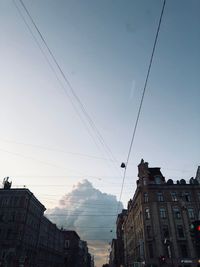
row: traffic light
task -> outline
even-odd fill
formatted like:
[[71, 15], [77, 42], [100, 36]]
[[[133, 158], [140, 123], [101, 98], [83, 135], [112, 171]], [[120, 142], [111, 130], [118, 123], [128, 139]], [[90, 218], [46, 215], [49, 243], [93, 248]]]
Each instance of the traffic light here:
[[192, 222], [190, 226], [190, 229], [191, 237], [195, 239], [196, 243], [197, 241], [200, 242], [200, 220], [195, 220], [197, 221]]
[[197, 221], [192, 222], [190, 226], [190, 230], [191, 236], [193, 240], [194, 245], [197, 253], [197, 256], [200, 257], [200, 220], [195, 220]]
[[166, 263], [166, 256], [161, 256], [159, 257], [160, 263], [161, 265]]

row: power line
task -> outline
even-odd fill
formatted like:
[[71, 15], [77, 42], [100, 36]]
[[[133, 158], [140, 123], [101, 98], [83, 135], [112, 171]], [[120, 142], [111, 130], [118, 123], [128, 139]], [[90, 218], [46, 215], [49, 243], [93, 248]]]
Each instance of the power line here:
[[[81, 206], [95, 206], [93, 207], [100, 206], [108, 206], [108, 204], [102, 201], [99, 201], [95, 202], [95, 204], [92, 203], [92, 204], [86, 202], [86, 203], [80, 203], [80, 201], [77, 201], [73, 199], [74, 200], [65, 200], [64, 199], [65, 203], [78, 204], [80, 205], [81, 204]], [[58, 199], [55, 199], [47, 197], [39, 197], [41, 199], [43, 199], [55, 201]], [[112, 202], [110, 205], [113, 206]]]
[[67, 216], [65, 217], [70, 216], [79, 216], [77, 217], [82, 216], [80, 217], [85, 216], [90, 216], [88, 217], [97, 216], [103, 216], [110, 217], [114, 217], [117, 215], [115, 214], [110, 215], [112, 214], [82, 214], [78, 213], [76, 214], [46, 214], [44, 215], [48, 217], [49, 215], [50, 217], [55, 216], [57, 217], [62, 216], [60, 217]]
[[[90, 194], [88, 193], [89, 191], [88, 192], [72, 191], [70, 192], [72, 193], [66, 193], [62, 196], [66, 198], [70, 197], [71, 198], [76, 197], [83, 196], [87, 198], [91, 196], [87, 194]], [[61, 195], [57, 194], [39, 194], [42, 196], [52, 196], [56, 197], [57, 195], [58, 197]], [[95, 200], [93, 199], [91, 200], [95, 202]], [[94, 196], [95, 194], [97, 192], [94, 192]], [[106, 201], [110, 201], [108, 200], [106, 199]], [[108, 197], [108, 194], [107, 195]]]
[[[35, 148], [41, 149], [42, 150], [46, 150], [58, 152], [62, 153], [67, 154], [78, 156], [85, 157], [92, 159], [100, 160], [109, 161], [110, 159], [102, 157], [94, 156], [95, 155], [90, 155], [82, 153], [67, 151], [61, 149], [48, 147], [46, 146], [38, 145], [34, 144], [26, 143], [10, 140], [6, 140], [2, 138], [0, 138], [3, 142], [10, 143], [18, 145], [29, 146]], [[112, 159], [111, 161], [113, 161]]]
[[[36, 161], [36, 162], [47, 165], [58, 168], [65, 169], [69, 171], [74, 171], [74, 170], [66, 168], [67, 167], [60, 166], [56, 164], [51, 163], [41, 160], [35, 158], [30, 156], [27, 156], [17, 152], [13, 152], [0, 148], [0, 151], [6, 153], [19, 157], [24, 158], [30, 160]], [[82, 174], [84, 178], [84, 175], [86, 178], [87, 174]], [[80, 171], [79, 174], [81, 173]]]
[[90, 130], [88, 126], [85, 122], [80, 113], [76, 107], [73, 101], [73, 100], [68, 93], [65, 88], [62, 82], [58, 76], [56, 71], [54, 67], [45, 53], [42, 47], [37, 39], [34, 34], [31, 28], [28, 24], [20, 9], [19, 8], [16, 3], [15, 0], [13, 0], [13, 2], [16, 8], [19, 13], [20, 16], [28, 29], [30, 33], [37, 45], [45, 59], [50, 68], [54, 74], [57, 80], [64, 92], [67, 96], [69, 98], [70, 102], [79, 118], [82, 122], [86, 129], [88, 133], [93, 140], [98, 149], [99, 149], [99, 147]]
[[149, 64], [145, 81], [144, 85], [141, 99], [137, 115], [135, 123], [131, 140], [129, 148], [125, 166], [124, 171], [121, 189], [117, 211], [117, 215], [118, 215], [120, 202], [121, 201], [124, 185], [125, 180], [126, 176], [126, 173], [132, 148], [135, 137], [138, 124], [140, 116], [143, 103], [146, 90], [150, 73], [154, 55], [158, 38], [159, 33], [162, 20], [165, 6], [166, 2], [166, 0], [164, 0], [162, 7], [161, 12], [155, 37], [152, 51]]
[[[29, 146], [35, 148], [41, 149], [42, 150], [46, 150], [58, 152], [62, 153], [76, 156], [85, 157], [91, 159], [98, 160], [109, 161], [110, 159], [102, 157], [94, 156], [96, 155], [91, 155], [83, 153], [68, 151], [63, 150], [58, 148], [54, 148], [40, 145], [28, 143], [20, 142], [12, 140], [8, 140], [3, 138], [0, 138], [3, 142], [16, 144], [17, 145]], [[170, 168], [162, 167], [162, 169], [170, 171], [182, 172], [186, 173], [187, 172], [191, 172], [194, 170], [184, 169]], [[101, 178], [105, 177], [109, 177], [108, 176], [101, 176]], [[197, 163], [198, 164], [193, 164], [196, 166], [200, 165]], [[37, 177], [41, 177], [41, 175], [37, 175]], [[90, 177], [96, 178], [96, 176], [92, 176]], [[116, 179], [116, 176], [112, 176], [112, 177], [115, 177]], [[59, 176], [55, 176], [53, 177], [57, 177]], [[29, 176], [30, 178], [30, 175], [26, 175]], [[87, 177], [89, 177], [88, 174]], [[120, 184], [122, 183], [120, 182], [119, 182]], [[120, 162], [115, 162], [118, 163]], [[67, 176], [62, 176], [65, 177]], [[112, 159], [111, 161], [113, 161]], [[15, 177], [17, 177], [16, 175]], [[70, 177], [72, 177], [71, 175]], [[110, 178], [111, 176], [109, 176]], [[51, 176], [52, 178], [52, 175]], [[97, 178], [98, 180], [98, 177]]]
[[[86, 119], [96, 135], [100, 143], [101, 143], [105, 150], [108, 155], [110, 155], [109, 158], [111, 158], [113, 162], [116, 162], [117, 161], [114, 156], [111, 150], [106, 143], [102, 135], [96, 126], [93, 120], [89, 114], [88, 113], [84, 105], [76, 93], [72, 85], [62, 69], [56, 58], [54, 54], [48, 45], [44, 37], [33, 19], [29, 11], [22, 0], [19, 0], [22, 6], [29, 18], [34, 27], [41, 39], [43, 43], [50, 55], [52, 59], [59, 71], [64, 80], [68, 86], [72, 94], [72, 95], [78, 104]], [[68, 94], [65, 88], [65, 87], [63, 88], [67, 95], [68, 97]]]
[[[103, 239], [102, 238], [100, 239], [90, 239], [84, 238], [87, 240], [85, 241], [104, 241], [111, 242], [111, 239], [113, 238], [109, 238], [105, 239], [107, 238]], [[88, 243], [89, 247], [90, 246], [89, 242]], [[104, 243], [103, 246], [105, 245]]]
[[[81, 205], [81, 208], [86, 208], [84, 209], [78, 209], [80, 208], [72, 209], [67, 209], [66, 207], [66, 212], [68, 212], [70, 213], [66, 213], [66, 216], [70, 216], [71, 215], [70, 212], [74, 212], [77, 212], [74, 214], [78, 213], [77, 214], [86, 212], [90, 211], [91, 212], [96, 211], [97, 206], [92, 206], [84, 207], [84, 205]], [[105, 211], [105, 209], [102, 204], [102, 208], [99, 209], [99, 211], [102, 211], [102, 216], [103, 214], [104, 216], [103, 212]], [[47, 213], [46, 215], [48, 216], [49, 214]], [[108, 212], [107, 215], [110, 215]], [[54, 216], [53, 212], [52, 215], [53, 216]]]
[[[27, 185], [21, 184], [15, 184], [11, 187], [13, 188], [13, 186], [18, 188], [20, 187], [24, 187], [25, 185], [26, 189], [28, 187], [59, 187], [72, 186], [75, 184], [73, 183], [67, 183], [63, 184], [25, 184]], [[66, 176], [55, 175], [51, 176], [35, 175], [21, 175], [23, 176], [17, 175], [9, 175], [12, 177], [23, 177], [46, 178], [61, 178], [78, 177], [83, 177], [81, 176], [65, 175]], [[120, 186], [121, 188], [121, 183], [109, 182], [100, 182], [100, 185], [106, 185], [110, 184], [114, 186]], [[131, 182], [129, 183], [124, 183], [127, 185], [132, 185], [133, 183]], [[97, 179], [97, 177], [93, 176], [91, 176], [92, 177]], [[101, 176], [103, 178], [108, 176]], [[86, 176], [89, 177], [90, 177], [90, 176]]]
[[113, 226], [108, 227], [110, 226], [103, 227], [105, 226], [94, 226], [96, 227], [90, 226], [77, 226], [75, 227], [71, 227], [69, 228], [80, 229], [89, 229], [87, 228], [92, 229], [100, 229], [98, 228], [107, 229], [111, 229]]

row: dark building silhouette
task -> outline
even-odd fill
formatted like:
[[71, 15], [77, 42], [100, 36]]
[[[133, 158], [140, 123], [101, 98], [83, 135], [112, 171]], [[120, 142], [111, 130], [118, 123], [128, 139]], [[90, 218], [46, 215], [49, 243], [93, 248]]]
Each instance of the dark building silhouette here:
[[91, 256], [88, 251], [87, 242], [85, 241], [80, 240], [80, 238], [78, 234], [74, 231], [67, 230], [63, 230], [64, 240], [64, 257], [65, 267], [72, 267], [70, 266], [79, 267], [91, 267], [91, 263], [92, 261]]
[[196, 178], [191, 178], [188, 184], [183, 178], [175, 183], [170, 179], [166, 181], [159, 168], [150, 168], [147, 163], [142, 160], [138, 167], [138, 174], [137, 187], [134, 196], [128, 203], [128, 210], [121, 225], [117, 224], [123, 233], [124, 245], [124, 267], [144, 266], [149, 267], [167, 266], [182, 267], [197, 267], [199, 263], [198, 251], [200, 247], [198, 242], [191, 235], [191, 231], [190, 227], [193, 222], [197, 222], [200, 218], [200, 168], [198, 168]]
[[[11, 189], [11, 182], [10, 184], [7, 177], [4, 181], [4, 187], [0, 191], [0, 266], [7, 267], [62, 267], [71, 266], [91, 267], [87, 260], [91, 259], [89, 255], [86, 242], [81, 241], [75, 230], [72, 235], [67, 239], [67, 232], [57, 228], [58, 227], [44, 216], [45, 207], [40, 202], [27, 188], [17, 189]], [[66, 265], [66, 262], [67, 240], [70, 242], [69, 245], [70, 249], [72, 244], [75, 250], [69, 250], [67, 256], [72, 259], [72, 265]], [[73, 259], [77, 258], [77, 265], [73, 265]], [[76, 252], [77, 248], [80, 255], [72, 254]], [[87, 258], [86, 263], [82, 264], [85, 258]], [[81, 248], [81, 242], [83, 242], [82, 249]]]
[[124, 266], [125, 262], [124, 261], [125, 257], [124, 252], [124, 237], [123, 224], [127, 214], [127, 210], [123, 209], [121, 213], [119, 214], [118, 215], [116, 223], [116, 236], [117, 238], [112, 240], [111, 247], [110, 258], [109, 263], [110, 267], [119, 267]]

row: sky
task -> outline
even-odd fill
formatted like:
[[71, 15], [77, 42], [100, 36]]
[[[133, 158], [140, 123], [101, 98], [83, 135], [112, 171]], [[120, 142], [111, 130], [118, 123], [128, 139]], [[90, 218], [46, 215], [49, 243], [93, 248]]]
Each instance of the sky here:
[[[119, 199], [122, 182], [123, 171], [120, 167], [121, 162], [126, 161], [135, 122], [138, 110], [163, 1], [159, 0], [103, 0], [99, 1], [85, 0], [32, 1], [24, 0], [25, 4], [79, 99], [103, 138], [103, 144], [99, 140], [98, 133], [91, 128], [80, 107], [40, 39], [19, 1], [1, 0], [0, 5], [0, 97], [0, 121], [1, 125], [0, 140], [0, 176], [2, 180], [6, 176], [12, 177], [13, 187], [27, 186], [49, 210], [59, 206], [59, 201], [81, 183], [88, 182], [94, 189]], [[197, 167], [200, 163], [200, 142], [199, 138], [200, 126], [199, 84], [200, 70], [200, 16], [200, 0], [167, 0], [155, 53], [137, 130], [127, 170], [124, 188], [121, 200], [125, 208], [134, 193], [137, 177], [137, 167], [142, 157], [153, 167], [160, 167], [164, 177], [176, 180], [183, 178], [187, 180], [196, 174]]]

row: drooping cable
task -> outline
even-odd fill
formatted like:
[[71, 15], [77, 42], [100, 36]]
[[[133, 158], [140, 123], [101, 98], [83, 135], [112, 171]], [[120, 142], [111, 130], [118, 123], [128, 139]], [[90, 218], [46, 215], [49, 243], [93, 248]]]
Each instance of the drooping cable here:
[[117, 210], [117, 215], [118, 215], [120, 204], [120, 203], [122, 196], [127, 169], [131, 153], [133, 145], [133, 141], [134, 142], [138, 124], [140, 117], [142, 107], [146, 90], [150, 73], [154, 55], [155, 51], [161, 24], [165, 7], [166, 1], [167, 0], [164, 0], [162, 7], [160, 16], [156, 33], [155, 37], [152, 51], [149, 63], [145, 81], [139, 107], [136, 119], [134, 126], [133, 132], [129, 148], [125, 166], [124, 171], [120, 194], [119, 199]]
[[[19, 0], [22, 6], [33, 25], [35, 29], [40, 37], [43, 43], [50, 55], [53, 61], [57, 67], [61, 75], [68, 86], [74, 98], [77, 102], [84, 115], [90, 126], [96, 134], [97, 138], [104, 148], [106, 152], [112, 160], [115, 165], [116, 160], [117, 161], [111, 150], [107, 144], [106, 143], [102, 135], [96, 126], [93, 120], [87, 111], [84, 105], [76, 93], [72, 85], [64, 72], [61, 67], [56, 58], [54, 54], [47, 43], [47, 42], [36, 24], [31, 15], [29, 11], [22, 0]], [[67, 93], [67, 91], [65, 88], [64, 89]]]
[[45, 59], [51, 70], [54, 74], [59, 84], [68, 98], [75, 111], [79, 118], [82, 122], [86, 129], [88, 133], [94, 142], [97, 148], [100, 149], [98, 144], [95, 139], [90, 129], [86, 123], [85, 122], [76, 106], [73, 101], [73, 100], [70, 95], [65, 88], [56, 71], [53, 65], [45, 53], [44, 49], [43, 48], [35, 36], [31, 28], [27, 22], [25, 18], [17, 4], [15, 0], [13, 0], [13, 2], [19, 14], [26, 26], [31, 35], [34, 40], [36, 44], [40, 50]]

